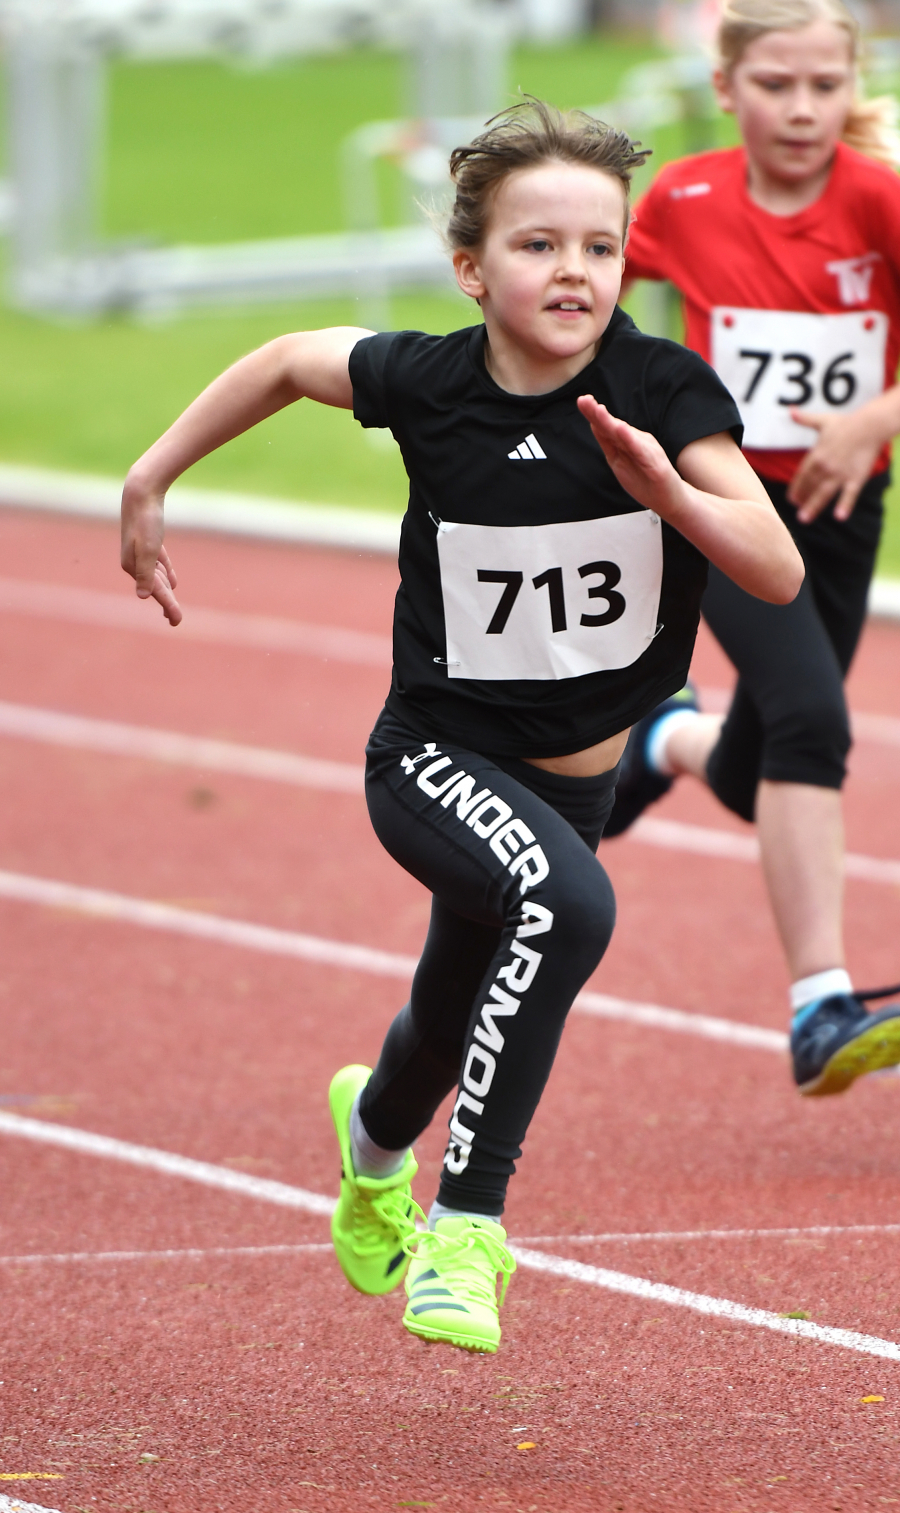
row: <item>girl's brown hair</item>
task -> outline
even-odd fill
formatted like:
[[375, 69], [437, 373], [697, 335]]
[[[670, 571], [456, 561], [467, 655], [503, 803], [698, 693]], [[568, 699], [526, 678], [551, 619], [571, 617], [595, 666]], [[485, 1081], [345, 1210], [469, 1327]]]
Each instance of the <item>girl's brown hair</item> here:
[[[840, 0], [724, 0], [717, 36], [718, 65], [727, 77], [751, 43], [769, 32], [799, 30], [822, 20], [830, 22], [846, 33], [852, 63], [856, 64], [860, 47], [860, 29], [856, 18]], [[896, 166], [900, 157], [900, 142], [896, 131], [897, 105], [891, 96], [869, 99], [855, 98], [841, 135], [847, 144], [875, 159]]]
[[553, 161], [585, 164], [616, 178], [623, 186], [625, 197], [625, 224], [627, 228], [630, 184], [633, 171], [644, 163], [650, 153], [624, 134], [580, 111], [563, 112], [539, 100], [529, 99], [498, 114], [487, 123], [487, 129], [467, 145], [455, 148], [450, 157], [450, 174], [457, 191], [445, 234], [452, 249], [469, 249], [482, 245], [493, 198], [499, 185], [512, 172]]

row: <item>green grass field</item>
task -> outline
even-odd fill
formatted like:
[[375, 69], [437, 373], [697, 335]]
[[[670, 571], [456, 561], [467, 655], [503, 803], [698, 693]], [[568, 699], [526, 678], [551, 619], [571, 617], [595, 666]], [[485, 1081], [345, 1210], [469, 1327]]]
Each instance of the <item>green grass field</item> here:
[[[103, 235], [160, 242], [211, 242], [342, 229], [338, 148], [345, 134], [364, 121], [403, 114], [406, 90], [402, 60], [392, 54], [363, 51], [299, 61], [263, 71], [244, 71], [208, 62], [161, 65], [115, 64], [110, 72], [109, 137]], [[350, 299], [193, 314], [153, 325], [118, 316], [87, 324], [52, 324], [0, 306], [0, 460], [118, 476], [212, 377], [236, 357], [285, 330], [361, 321]], [[349, 415], [301, 403], [199, 464], [189, 476], [195, 485], [400, 511], [405, 503], [405, 476], [392, 441], [360, 430]], [[613, 98], [623, 72], [654, 54], [647, 42], [599, 35], [575, 46], [516, 50], [510, 85], [564, 105], [588, 105]], [[391, 325], [443, 331], [476, 321], [479, 313], [460, 296], [427, 292], [393, 299]], [[900, 498], [886, 537], [883, 569], [900, 573]], [[654, 167], [687, 148], [678, 131], [669, 129], [652, 141]], [[720, 141], [729, 140], [729, 122], [721, 122]]]

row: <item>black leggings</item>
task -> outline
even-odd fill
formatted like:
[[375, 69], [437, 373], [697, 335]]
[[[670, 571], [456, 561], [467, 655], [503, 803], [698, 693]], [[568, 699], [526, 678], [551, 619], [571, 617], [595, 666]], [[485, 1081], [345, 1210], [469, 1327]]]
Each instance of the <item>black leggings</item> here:
[[713, 567], [702, 606], [705, 620], [740, 674], [720, 738], [709, 758], [706, 778], [724, 805], [749, 822], [754, 816], [757, 785], [761, 779], [841, 789], [851, 740], [843, 683], [861, 634], [882, 521], [884, 492], [890, 477], [885, 471], [867, 482], [848, 521], [836, 522], [831, 506], [807, 526], [798, 524], [794, 507], [787, 502], [786, 485], [761, 479], [803, 556], [807, 575], [797, 597], [790, 605], [772, 605], [751, 597]]
[[449, 1208], [497, 1216], [502, 1214], [507, 1184], [552, 1066], [568, 1010], [605, 951], [613, 929], [616, 905], [609, 879], [593, 853], [612, 807], [617, 769], [593, 778], [562, 777], [511, 758], [491, 758], [445, 742], [425, 742], [385, 711], [377, 722], [367, 749], [366, 794], [374, 830], [389, 853], [433, 893], [431, 923], [409, 1000], [389, 1029], [378, 1063], [359, 1103], [360, 1117], [370, 1138], [387, 1150], [408, 1147], [430, 1122], [443, 1098], [458, 1084], [438, 1200]]

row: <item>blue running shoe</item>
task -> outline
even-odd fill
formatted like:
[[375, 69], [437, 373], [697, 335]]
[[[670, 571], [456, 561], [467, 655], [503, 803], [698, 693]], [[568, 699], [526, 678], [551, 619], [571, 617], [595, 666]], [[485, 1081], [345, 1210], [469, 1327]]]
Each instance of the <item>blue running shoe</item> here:
[[648, 742], [656, 725], [660, 719], [676, 711], [687, 710], [699, 711], [699, 704], [694, 686], [689, 681], [682, 690], [664, 701], [632, 727], [622, 759], [613, 808], [604, 830], [603, 839], [614, 838], [628, 829], [648, 806], [659, 799], [671, 789], [676, 778], [657, 772], [648, 765], [646, 754]]
[[865, 1009], [864, 1002], [900, 992], [900, 984], [889, 988], [829, 996], [810, 1004], [796, 1016], [790, 1039], [794, 1077], [800, 1093], [805, 1096], [827, 1096], [842, 1092], [861, 1075], [900, 1064], [900, 1001], [874, 1014]]

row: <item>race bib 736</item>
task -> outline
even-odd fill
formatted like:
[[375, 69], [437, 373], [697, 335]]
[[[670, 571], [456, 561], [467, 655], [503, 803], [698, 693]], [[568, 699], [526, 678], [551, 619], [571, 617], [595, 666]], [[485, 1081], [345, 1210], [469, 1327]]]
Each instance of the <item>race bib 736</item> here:
[[597, 520], [517, 527], [501, 527], [441, 522], [437, 537], [446, 632], [448, 677], [481, 680], [532, 679], [557, 680], [629, 666], [647, 649], [656, 634], [663, 565], [662, 531], [659, 518], [647, 509]]
[[796, 424], [789, 412], [793, 408], [828, 414], [849, 413], [880, 394], [884, 387], [888, 317], [880, 310], [831, 314], [718, 307], [711, 311], [711, 363], [738, 405], [744, 425], [745, 448], [807, 450], [816, 441], [816, 430]]

